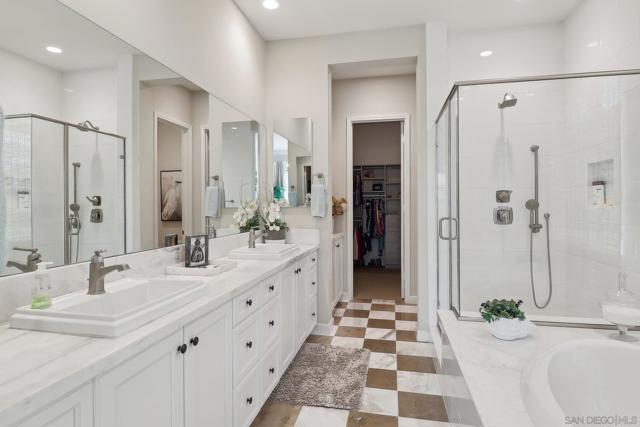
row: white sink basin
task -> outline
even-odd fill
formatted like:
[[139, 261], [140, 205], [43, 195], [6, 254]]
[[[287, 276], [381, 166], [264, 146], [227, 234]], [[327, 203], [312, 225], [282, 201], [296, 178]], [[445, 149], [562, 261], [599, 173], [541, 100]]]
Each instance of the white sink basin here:
[[106, 293], [101, 295], [87, 295], [85, 290], [76, 292], [53, 299], [51, 307], [43, 310], [32, 309], [28, 306], [18, 308], [10, 320], [10, 326], [14, 328], [100, 337], [115, 337], [123, 335], [176, 309], [206, 294], [207, 289], [203, 282], [188, 279], [178, 280], [159, 278], [148, 280], [124, 279], [106, 284]]
[[262, 244], [256, 243], [255, 248], [244, 247], [233, 250], [229, 253], [229, 258], [253, 260], [279, 260], [290, 256], [297, 252], [299, 246], [295, 244]]
[[237, 266], [236, 261], [226, 260], [219, 260], [206, 266], [200, 267], [188, 268], [184, 266], [184, 263], [175, 264], [166, 268], [166, 274], [169, 275], [204, 276], [212, 277], [231, 270]]

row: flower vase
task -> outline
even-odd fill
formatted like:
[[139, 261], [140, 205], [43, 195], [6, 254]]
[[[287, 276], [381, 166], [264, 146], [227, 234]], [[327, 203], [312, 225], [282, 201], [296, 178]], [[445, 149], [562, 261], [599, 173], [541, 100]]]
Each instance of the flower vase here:
[[282, 229], [280, 230], [271, 230], [267, 231], [264, 237], [265, 243], [285, 243], [286, 237], [286, 230]]

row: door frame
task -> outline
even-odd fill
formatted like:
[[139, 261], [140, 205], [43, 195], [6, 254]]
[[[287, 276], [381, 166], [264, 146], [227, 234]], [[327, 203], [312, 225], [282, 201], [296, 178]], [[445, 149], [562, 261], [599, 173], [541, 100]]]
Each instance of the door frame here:
[[[407, 300], [417, 300], [417, 296], [411, 296], [411, 242], [410, 235], [411, 211], [411, 115], [407, 113], [400, 113], [396, 114], [385, 114], [361, 116], [347, 116], [346, 121], [347, 130], [346, 147], [346, 167], [345, 171], [346, 181], [346, 195], [348, 206], [353, 207], [353, 125], [360, 123], [393, 122], [401, 122], [401, 250], [401, 296]], [[349, 300], [353, 299], [353, 236], [354, 232], [353, 225], [353, 209], [347, 209], [346, 240], [347, 248], [345, 256], [345, 261], [347, 268], [347, 296]]]
[[182, 228], [185, 235], [192, 234], [193, 227], [192, 198], [192, 188], [193, 184], [192, 177], [192, 126], [175, 118], [161, 112], [154, 111], [153, 153], [154, 175], [154, 185], [153, 183], [155, 213], [154, 211], [154, 239], [157, 239], [160, 219], [159, 211], [160, 205], [159, 189], [158, 148], [158, 122], [161, 120], [182, 128], [181, 149], [181, 169], [183, 174], [182, 193]]

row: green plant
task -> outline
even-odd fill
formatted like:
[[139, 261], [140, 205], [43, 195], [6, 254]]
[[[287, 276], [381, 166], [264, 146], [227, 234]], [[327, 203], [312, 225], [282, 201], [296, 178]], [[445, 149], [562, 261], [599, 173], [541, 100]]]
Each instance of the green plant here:
[[489, 323], [497, 320], [501, 318], [525, 320], [525, 313], [520, 308], [524, 301], [520, 300], [516, 301], [512, 299], [510, 300], [500, 299], [502, 300], [494, 299], [492, 300], [488, 300], [480, 305], [480, 309], [479, 310], [483, 319]]

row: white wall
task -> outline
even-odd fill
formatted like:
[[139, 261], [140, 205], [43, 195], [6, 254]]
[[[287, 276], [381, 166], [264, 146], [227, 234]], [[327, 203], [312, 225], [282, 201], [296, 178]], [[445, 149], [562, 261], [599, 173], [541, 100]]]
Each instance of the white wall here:
[[[327, 175], [327, 190], [329, 195], [336, 194], [333, 187], [334, 174], [333, 155], [331, 109], [331, 80], [328, 67], [333, 64], [407, 57], [417, 57], [417, 131], [418, 141], [423, 141], [425, 129], [424, 119], [425, 33], [423, 26], [389, 30], [366, 32], [314, 38], [269, 42], [267, 46], [266, 81], [266, 97], [267, 125], [271, 130], [273, 120], [294, 117], [310, 117], [313, 121], [313, 170]], [[319, 323], [330, 323], [331, 313], [328, 290], [331, 285], [331, 234], [333, 230], [333, 221], [330, 216], [322, 219], [313, 219], [305, 209], [291, 209], [286, 211], [286, 221], [292, 226], [313, 227], [319, 229], [321, 238], [319, 279], [323, 286], [319, 291]], [[418, 142], [416, 158], [421, 157], [424, 146]]]
[[378, 123], [362, 123], [354, 124], [353, 129], [353, 163], [356, 165], [368, 165], [401, 164], [401, 122], [380, 122]]
[[232, 0], [195, 0], [178, 2], [171, 0], [141, 0], [133, 2], [126, 0], [118, 0], [107, 2], [96, 0], [59, 0], [65, 4], [120, 38], [216, 96], [232, 104], [253, 118], [260, 121], [264, 118], [264, 77], [265, 43]]
[[101, 130], [112, 133], [117, 133], [118, 125], [117, 121], [118, 115], [117, 109], [118, 79], [117, 70], [114, 63], [114, 67], [76, 71], [71, 71], [63, 73], [62, 85], [63, 89], [61, 93], [62, 99], [62, 115], [58, 118], [71, 123], [78, 123], [89, 119], [95, 126], [99, 126]]

